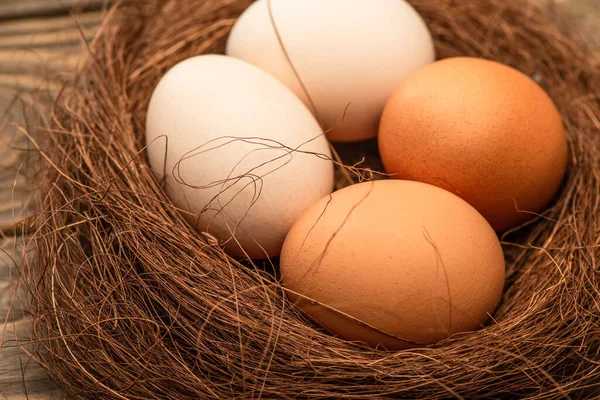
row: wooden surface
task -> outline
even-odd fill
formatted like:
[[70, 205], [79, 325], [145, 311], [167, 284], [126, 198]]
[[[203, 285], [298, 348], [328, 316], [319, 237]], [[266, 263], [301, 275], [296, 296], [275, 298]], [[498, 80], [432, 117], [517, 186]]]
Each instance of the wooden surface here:
[[[10, 126], [11, 122], [23, 123], [23, 103], [30, 104], [40, 86], [52, 92], [58, 88], [66, 75], [76, 67], [83, 53], [85, 40], [90, 40], [99, 26], [103, 15], [102, 8], [104, 0], [87, 0], [83, 2], [75, 0], [0, 0], [0, 246], [5, 252], [0, 254], [0, 399], [61, 399], [65, 396], [55, 387], [41, 369], [27, 354], [28, 347], [22, 345], [29, 335], [30, 321], [25, 314], [24, 296], [17, 286], [17, 268], [10, 256], [18, 253], [22, 238], [15, 239], [12, 228], [14, 220], [18, 222], [30, 207], [26, 201], [28, 190], [35, 186], [35, 180], [24, 173], [17, 173], [27, 156], [27, 142]], [[14, 95], [19, 93], [19, 101], [14, 101]]]
[[[35, 185], [35, 179], [18, 170], [27, 156], [27, 143], [9, 123], [13, 122], [22, 123], [23, 103], [31, 103], [32, 94], [46, 81], [44, 88], [52, 91], [59, 87], [62, 78], [76, 67], [83, 52], [83, 40], [90, 40], [101, 22], [104, 0], [0, 0], [0, 246], [4, 252], [0, 253], [0, 399], [60, 399], [65, 397], [52, 384], [40, 368], [27, 354], [27, 347], [22, 345], [28, 336], [30, 322], [24, 312], [26, 308], [25, 298], [17, 286], [17, 260], [12, 260], [12, 255], [18, 254], [23, 238], [15, 238], [12, 230], [13, 222], [21, 220], [31, 207], [27, 201], [27, 194]], [[542, 3], [554, 3], [558, 11], [572, 13], [579, 28], [589, 36], [591, 42], [600, 43], [600, 0], [535, 0]], [[14, 94], [19, 92], [21, 101], [14, 102]], [[81, 10], [74, 15], [66, 10]], [[88, 5], [83, 12], [82, 3]], [[12, 103], [12, 111], [6, 112]]]

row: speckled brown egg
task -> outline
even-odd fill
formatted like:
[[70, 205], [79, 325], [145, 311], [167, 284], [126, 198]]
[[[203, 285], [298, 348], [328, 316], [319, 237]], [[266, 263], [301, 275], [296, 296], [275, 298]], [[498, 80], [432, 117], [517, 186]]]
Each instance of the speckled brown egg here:
[[347, 340], [364, 342], [374, 347], [381, 346], [393, 350], [422, 344], [435, 343], [456, 333], [476, 330], [484, 324], [497, 305], [503, 291], [505, 268], [503, 253], [496, 234], [484, 218], [470, 205], [452, 193], [431, 185], [413, 181], [385, 180], [350, 186], [324, 198], [302, 215], [286, 237], [280, 261], [283, 284], [292, 300], [312, 319], [335, 335]]
[[475, 58], [451, 58], [428, 65], [410, 76], [399, 86], [386, 105], [380, 124], [379, 137], [379, 148], [386, 171], [395, 178], [417, 180], [440, 186], [460, 196], [481, 212], [497, 231], [503, 231], [522, 224], [544, 210], [549, 205], [560, 186], [567, 166], [567, 143], [561, 118], [552, 100], [537, 83], [523, 73], [499, 63]]

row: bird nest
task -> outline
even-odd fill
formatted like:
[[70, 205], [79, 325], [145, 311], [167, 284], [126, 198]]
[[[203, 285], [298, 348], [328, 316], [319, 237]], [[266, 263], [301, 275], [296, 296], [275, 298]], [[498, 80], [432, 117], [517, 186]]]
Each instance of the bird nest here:
[[[222, 53], [231, 27], [251, 0], [151, 0], [113, 8], [108, 14], [80, 72], [55, 102], [50, 124], [33, 135], [42, 156], [41, 186], [30, 249], [36, 247], [37, 257], [26, 256], [23, 273], [31, 293], [37, 359], [66, 393], [87, 398], [143, 399], [254, 398], [337, 398], [354, 399], [395, 398], [586, 398], [600, 394], [600, 99], [600, 63], [541, 11], [523, 3], [503, 0], [411, 0], [431, 29], [439, 56], [480, 56], [508, 64], [535, 78], [552, 97], [563, 117], [570, 145], [569, 170], [559, 196], [551, 209], [530, 224], [501, 237], [507, 261], [507, 280], [503, 300], [488, 327], [423, 348], [388, 352], [344, 341], [317, 329], [288, 302], [280, 284], [268, 268], [230, 258], [208, 237], [198, 234], [170, 202], [146, 162], [144, 135], [146, 110], [155, 85], [171, 66], [189, 57], [206, 53]], [[340, 145], [337, 150], [347, 165], [364, 158], [372, 167], [379, 165], [375, 144]]]

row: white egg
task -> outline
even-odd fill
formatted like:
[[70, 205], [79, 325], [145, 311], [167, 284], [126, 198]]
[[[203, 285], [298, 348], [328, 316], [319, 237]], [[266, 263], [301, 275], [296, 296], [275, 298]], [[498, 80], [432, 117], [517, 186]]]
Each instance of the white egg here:
[[292, 90], [316, 115], [326, 130], [331, 130], [327, 135], [331, 141], [346, 142], [370, 139], [376, 137], [380, 116], [387, 100], [401, 81], [412, 72], [436, 59], [432, 36], [419, 14], [405, 0], [259, 0], [251, 5], [236, 22], [228, 40], [226, 54], [244, 60], [270, 73]]
[[182, 210], [199, 231], [208, 233], [219, 239], [229, 253], [236, 256], [248, 255], [253, 258], [265, 258], [279, 255], [285, 236], [298, 217], [314, 203], [333, 189], [333, 164], [328, 143], [318, 123], [304, 104], [289, 90], [274, 78], [257, 68], [240, 60], [220, 55], [206, 55], [188, 59], [176, 65], [161, 80], [153, 93], [147, 114], [146, 131], [147, 153], [151, 168], [161, 177], [166, 174], [166, 191], [173, 203]]

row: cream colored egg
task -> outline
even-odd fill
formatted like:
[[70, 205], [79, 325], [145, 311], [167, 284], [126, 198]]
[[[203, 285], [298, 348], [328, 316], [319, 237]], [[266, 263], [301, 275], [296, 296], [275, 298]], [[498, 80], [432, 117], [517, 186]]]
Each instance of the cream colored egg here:
[[328, 143], [318, 123], [304, 104], [280, 82], [259, 69], [240, 60], [220, 55], [208, 55], [188, 59], [173, 67], [160, 81], [153, 94], [149, 105], [146, 128], [147, 154], [152, 169], [161, 177], [166, 173], [166, 192], [177, 207], [181, 209], [199, 231], [207, 232], [219, 239], [229, 253], [237, 256], [248, 255], [253, 258], [264, 258], [278, 255], [287, 232], [298, 217], [317, 200], [331, 192], [333, 185], [333, 167]]
[[434, 61], [435, 53], [431, 35], [421, 17], [405, 0], [259, 0], [251, 5], [239, 19], [232, 30], [227, 45], [227, 54], [251, 63], [275, 76], [301, 98], [318, 117], [326, 130], [333, 129], [327, 134], [330, 140], [338, 142], [358, 141], [376, 137], [380, 115], [387, 100], [401, 81], [408, 75], [422, 66]]

